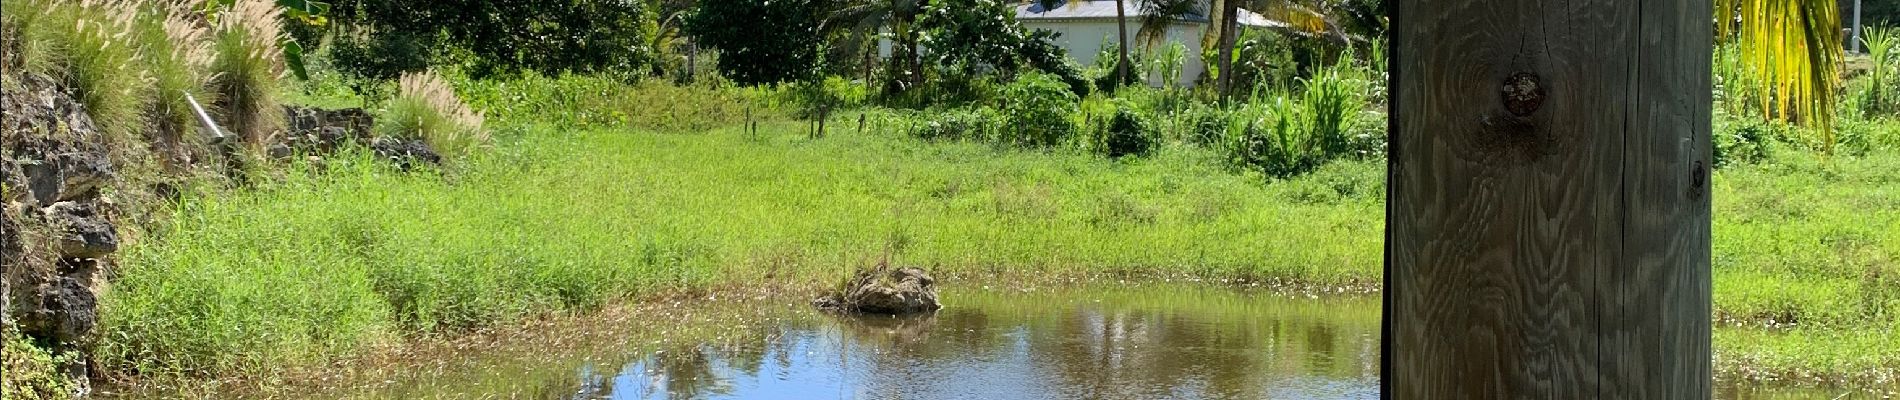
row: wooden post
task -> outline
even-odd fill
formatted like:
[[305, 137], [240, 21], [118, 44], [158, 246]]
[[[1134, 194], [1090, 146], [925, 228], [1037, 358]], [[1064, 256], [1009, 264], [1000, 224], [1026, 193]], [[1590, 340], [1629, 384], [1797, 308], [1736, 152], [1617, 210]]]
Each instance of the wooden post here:
[[1521, 398], [1702, 399], [1711, 398], [1710, 295], [1710, 139], [1712, 12], [1710, 0], [1397, 0], [1390, 8], [1394, 31], [1386, 255], [1383, 394], [1396, 399]]

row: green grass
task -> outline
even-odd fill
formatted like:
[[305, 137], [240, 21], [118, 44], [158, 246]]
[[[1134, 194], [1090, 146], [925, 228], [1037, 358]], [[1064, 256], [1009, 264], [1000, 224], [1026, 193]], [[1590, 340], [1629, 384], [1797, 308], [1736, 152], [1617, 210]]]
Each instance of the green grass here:
[[[802, 125], [775, 122], [755, 137], [735, 128], [685, 135], [606, 130], [563, 133], [537, 125], [514, 133], [449, 174], [398, 173], [362, 157], [333, 159], [321, 175], [299, 168], [283, 179], [232, 195], [189, 200], [149, 244], [130, 249], [118, 284], [106, 299], [101, 359], [117, 371], [215, 372], [268, 370], [273, 363], [308, 362], [402, 336], [447, 333], [544, 312], [581, 311], [653, 290], [732, 284], [829, 282], [890, 252], [899, 263], [925, 266], [942, 273], [1175, 273], [1218, 278], [1290, 279], [1326, 284], [1376, 282], [1380, 274], [1383, 166], [1379, 161], [1340, 161], [1287, 181], [1233, 173], [1210, 151], [1174, 145], [1149, 158], [1114, 161], [1077, 151], [1017, 151], [975, 142], [935, 143], [909, 139], [878, 123], [865, 135], [841, 129], [823, 140], [806, 140]], [[1882, 151], [1863, 157], [1822, 159], [1808, 153], [1782, 152], [1768, 162], [1730, 167], [1716, 173], [1714, 252], [1718, 352], [1749, 367], [1839, 377], [1900, 365], [1892, 327], [1900, 323], [1900, 155]]]
[[1123, 164], [1085, 154], [1001, 151], [978, 144], [929, 144], [882, 134], [836, 134], [822, 141], [803, 140], [802, 126], [772, 125], [763, 139], [728, 129], [699, 135], [662, 135], [616, 131], [573, 133], [533, 130], [447, 176], [397, 173], [364, 158], [332, 160], [325, 174], [294, 173], [280, 182], [222, 197], [191, 200], [181, 206], [168, 228], [154, 230], [149, 244], [129, 249], [119, 282], [105, 300], [100, 359], [117, 371], [210, 373], [269, 369], [270, 364], [305, 362], [414, 332], [446, 332], [553, 310], [578, 310], [655, 289], [764, 281], [826, 283], [873, 262], [889, 248], [899, 262], [947, 272], [1177, 272], [1227, 277], [1292, 278], [1324, 283], [1369, 282], [1379, 277], [1380, 164], [1338, 163], [1306, 179], [1264, 186], [1255, 179], [1224, 173], [1213, 156], [1189, 151]]

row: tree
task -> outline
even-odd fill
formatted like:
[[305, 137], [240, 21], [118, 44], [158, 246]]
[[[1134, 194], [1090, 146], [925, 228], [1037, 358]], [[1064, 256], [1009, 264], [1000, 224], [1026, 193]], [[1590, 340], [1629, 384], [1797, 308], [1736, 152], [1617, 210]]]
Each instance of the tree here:
[[1743, 61], [1763, 84], [1761, 109], [1764, 118], [1800, 124], [1821, 131], [1824, 150], [1831, 153], [1834, 142], [1832, 127], [1843, 45], [1838, 36], [1841, 31], [1840, 14], [1835, 0], [1715, 0], [1717, 39], [1740, 44]]
[[717, 68], [736, 83], [754, 85], [804, 80], [811, 76], [819, 65], [819, 53], [824, 40], [820, 27], [830, 8], [826, 0], [722, 0], [702, 2], [686, 19], [685, 31], [699, 43], [720, 50]]
[[454, 48], [473, 56], [471, 72], [477, 75], [533, 70], [546, 73], [579, 72], [583, 73], [645, 71], [655, 60], [651, 39], [657, 29], [657, 15], [642, 1], [500, 0], [337, 0], [331, 10], [336, 20], [376, 35], [394, 35], [414, 39], [420, 47], [433, 49]]
[[[908, 53], [901, 57], [910, 68], [905, 75], [910, 79], [916, 79], [916, 66], [920, 64], [920, 55], [917, 51], [917, 36], [913, 27], [915, 20], [922, 10], [925, 0], [847, 0], [850, 1], [827, 18], [824, 24], [827, 30], [836, 29], [847, 29], [852, 42], [862, 42], [866, 38], [876, 36], [881, 31], [887, 31], [891, 34], [895, 48], [905, 49]], [[894, 50], [893, 57], [898, 58]]]
[[1124, 0], [1115, 0], [1116, 4], [1119, 47], [1118, 46], [1119, 58], [1116, 70], [1117, 77], [1116, 84], [1119, 85], [1129, 83], [1129, 65], [1131, 61], [1129, 54], [1129, 45], [1127, 27], [1126, 9]]

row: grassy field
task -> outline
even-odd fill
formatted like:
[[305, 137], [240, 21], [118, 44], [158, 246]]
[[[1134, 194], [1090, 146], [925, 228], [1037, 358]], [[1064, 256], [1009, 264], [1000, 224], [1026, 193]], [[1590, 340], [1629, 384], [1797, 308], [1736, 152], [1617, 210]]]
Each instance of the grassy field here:
[[1089, 155], [998, 150], [982, 144], [934, 144], [876, 134], [838, 134], [812, 142], [797, 125], [769, 125], [760, 136], [729, 129], [682, 136], [609, 130], [572, 133], [533, 129], [449, 175], [399, 173], [365, 159], [333, 159], [323, 174], [293, 172], [261, 188], [187, 202], [149, 244], [130, 249], [117, 285], [103, 302], [101, 357], [110, 370], [152, 372], [254, 371], [301, 362], [418, 332], [446, 332], [548, 311], [587, 309], [643, 292], [729, 283], [830, 282], [889, 253], [895, 261], [948, 273], [1183, 273], [1211, 277], [1292, 279], [1323, 284], [1371, 283], [1379, 278], [1382, 165], [1372, 162], [1339, 162], [1304, 178], [1263, 186], [1258, 178], [1231, 174], [1189, 149], [1142, 161], [1117, 162]]

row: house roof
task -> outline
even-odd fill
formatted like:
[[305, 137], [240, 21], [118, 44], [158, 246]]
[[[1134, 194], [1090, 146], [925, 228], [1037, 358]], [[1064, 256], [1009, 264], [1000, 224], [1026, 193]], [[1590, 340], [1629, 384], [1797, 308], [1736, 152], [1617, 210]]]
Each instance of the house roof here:
[[[1116, 0], [1058, 0], [1053, 8], [1044, 8], [1038, 1], [1016, 6], [1016, 19], [1025, 21], [1032, 20], [1093, 19], [1112, 19], [1117, 18]], [[1143, 0], [1127, 0], [1125, 15], [1130, 18], [1138, 18], [1144, 15], [1141, 7], [1137, 5]], [[1179, 18], [1184, 21], [1205, 23], [1210, 20], [1201, 13], [1192, 13]]]
[[[1057, 0], [1055, 7], [1045, 8], [1036, 1], [1016, 6], [1016, 20], [1108, 19], [1117, 18], [1116, 2], [1111, 0]], [[1272, 19], [1245, 9], [1238, 9], [1238, 23], [1242, 26], [1269, 28], [1288, 28], [1290, 24]], [[1139, 4], [1142, 0], [1128, 0], [1126, 15], [1131, 18], [1139, 18], [1143, 16], [1143, 11]], [[1188, 22], [1206, 23], [1211, 20], [1206, 16], [1199, 12], [1186, 15], [1179, 19]]]

